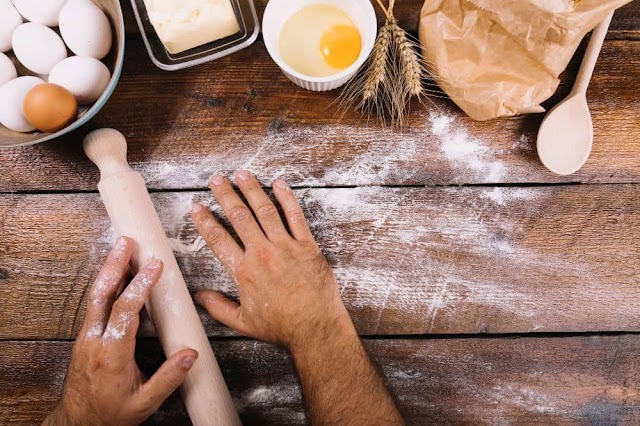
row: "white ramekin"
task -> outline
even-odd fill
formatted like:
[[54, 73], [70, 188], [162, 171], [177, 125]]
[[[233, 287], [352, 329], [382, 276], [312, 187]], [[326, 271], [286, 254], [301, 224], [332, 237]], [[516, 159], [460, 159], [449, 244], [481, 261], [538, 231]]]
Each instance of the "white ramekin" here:
[[[317, 91], [326, 91], [335, 89], [345, 84], [350, 78], [354, 76], [370, 54], [373, 48], [377, 34], [377, 21], [374, 9], [370, 0], [270, 0], [267, 5], [263, 16], [262, 27], [264, 42], [271, 57], [291, 81], [297, 85], [308, 90]], [[339, 8], [348, 14], [360, 31], [362, 39], [362, 48], [358, 59], [348, 68], [334, 75], [326, 77], [311, 77], [298, 72], [291, 68], [282, 58], [279, 51], [279, 39], [281, 31], [287, 19], [302, 8], [312, 4], [328, 4]]]

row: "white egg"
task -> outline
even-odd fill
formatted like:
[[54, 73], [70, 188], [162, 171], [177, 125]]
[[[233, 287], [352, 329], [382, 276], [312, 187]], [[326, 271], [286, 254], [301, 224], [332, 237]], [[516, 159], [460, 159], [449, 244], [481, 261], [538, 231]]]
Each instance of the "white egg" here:
[[90, 0], [68, 0], [60, 13], [59, 22], [60, 32], [66, 44], [72, 52], [79, 56], [89, 56], [98, 59], [104, 58], [110, 50], [112, 41], [112, 33], [109, 21], [103, 11]]
[[25, 119], [23, 111], [23, 104], [26, 94], [35, 86], [46, 82], [36, 77], [26, 76], [17, 78], [0, 87], [0, 124], [14, 131], [21, 132], [29, 132], [36, 129]]
[[48, 83], [53, 83], [64, 87], [72, 93], [79, 104], [89, 104], [94, 102], [103, 94], [109, 83], [111, 76], [108, 67], [97, 59], [89, 57], [72, 56], [62, 61], [54, 67], [49, 76]]
[[15, 7], [26, 20], [33, 22], [42, 24], [51, 27], [57, 27], [60, 12], [67, 0], [48, 0], [44, 1], [40, 0], [12, 0]]
[[23, 22], [22, 18], [11, 2], [10, 0], [0, 0], [0, 52], [8, 52], [11, 48], [12, 35], [16, 28], [18, 28]]
[[1, 86], [10, 81], [17, 78], [17, 71], [12, 61], [5, 54], [0, 52], [0, 86]]
[[55, 65], [67, 57], [67, 51], [63, 41], [57, 33], [51, 29], [41, 24], [33, 23], [25, 23], [16, 29], [12, 38], [12, 45], [14, 53], [21, 64], [33, 72], [39, 74], [48, 74]]

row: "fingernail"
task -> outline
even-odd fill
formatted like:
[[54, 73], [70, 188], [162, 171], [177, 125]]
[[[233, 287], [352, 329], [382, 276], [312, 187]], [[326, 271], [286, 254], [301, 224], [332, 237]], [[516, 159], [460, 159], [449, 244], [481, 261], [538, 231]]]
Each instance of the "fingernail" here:
[[188, 370], [189, 369], [192, 367], [195, 362], [197, 358], [196, 356], [190, 355], [183, 358], [182, 363], [183, 368]]
[[193, 297], [194, 301], [199, 305], [201, 305], [203, 304], [203, 300], [202, 296], [198, 291]]
[[211, 184], [216, 186], [220, 185], [224, 182], [224, 178], [221, 176], [213, 176], [210, 181]]
[[205, 207], [198, 203], [194, 203], [192, 207], [192, 213], [197, 214], [203, 211]]
[[245, 181], [249, 179], [250, 178], [250, 174], [248, 171], [244, 170], [241, 170], [236, 173], [236, 178], [240, 180]]
[[[207, 302], [210, 297], [209, 293], [205, 290], [206, 291], [202, 291], [196, 292], [196, 293], [193, 297], [195, 303], [203, 307], [208, 307], [207, 306]], [[209, 304], [208, 308], [212, 308], [213, 304]]]
[[162, 266], [162, 261], [158, 259], [154, 258], [152, 259], [151, 259], [147, 265], [147, 268], [154, 270], [160, 269]]
[[124, 250], [127, 244], [127, 238], [121, 236], [121, 237], [118, 238], [114, 247], [114, 249], [119, 251]]
[[281, 189], [285, 190], [289, 189], [289, 187], [287, 183], [283, 180], [281, 179], [279, 179], [274, 182], [274, 186], [275, 186]]

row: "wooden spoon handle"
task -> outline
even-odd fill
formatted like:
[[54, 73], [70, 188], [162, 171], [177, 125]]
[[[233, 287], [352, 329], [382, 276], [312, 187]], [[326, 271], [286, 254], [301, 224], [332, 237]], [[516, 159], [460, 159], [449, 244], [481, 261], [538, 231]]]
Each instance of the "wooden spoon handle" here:
[[181, 388], [183, 398], [191, 420], [195, 426], [219, 425], [224, 426], [235, 426], [240, 424], [240, 420], [187, 287], [141, 175], [130, 168], [126, 159], [127, 142], [120, 132], [112, 129], [102, 129], [91, 133], [84, 139], [84, 149], [88, 157], [101, 169], [101, 180], [98, 186], [102, 199], [117, 235], [125, 235], [132, 238], [136, 243], [132, 267], [134, 273], [152, 258], [162, 260], [164, 264], [163, 273], [159, 281], [152, 289], [147, 308], [167, 357], [182, 349], [192, 348], [198, 351], [199, 356]]
[[592, 32], [590, 40], [588, 45], [579, 71], [572, 90], [572, 95], [581, 94], [586, 94], [587, 89], [593, 74], [594, 69], [600, 52], [608, 31], [614, 13], [613, 11], [607, 15], [601, 23], [596, 26]]

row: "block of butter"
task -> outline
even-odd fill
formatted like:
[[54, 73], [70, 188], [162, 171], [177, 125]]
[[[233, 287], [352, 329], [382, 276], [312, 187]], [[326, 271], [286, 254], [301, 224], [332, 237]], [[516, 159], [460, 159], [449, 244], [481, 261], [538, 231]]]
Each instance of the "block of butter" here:
[[239, 31], [238, 23], [232, 6], [229, 0], [144, 0], [145, 5], [150, 21], [166, 49], [173, 55], [234, 34]]

